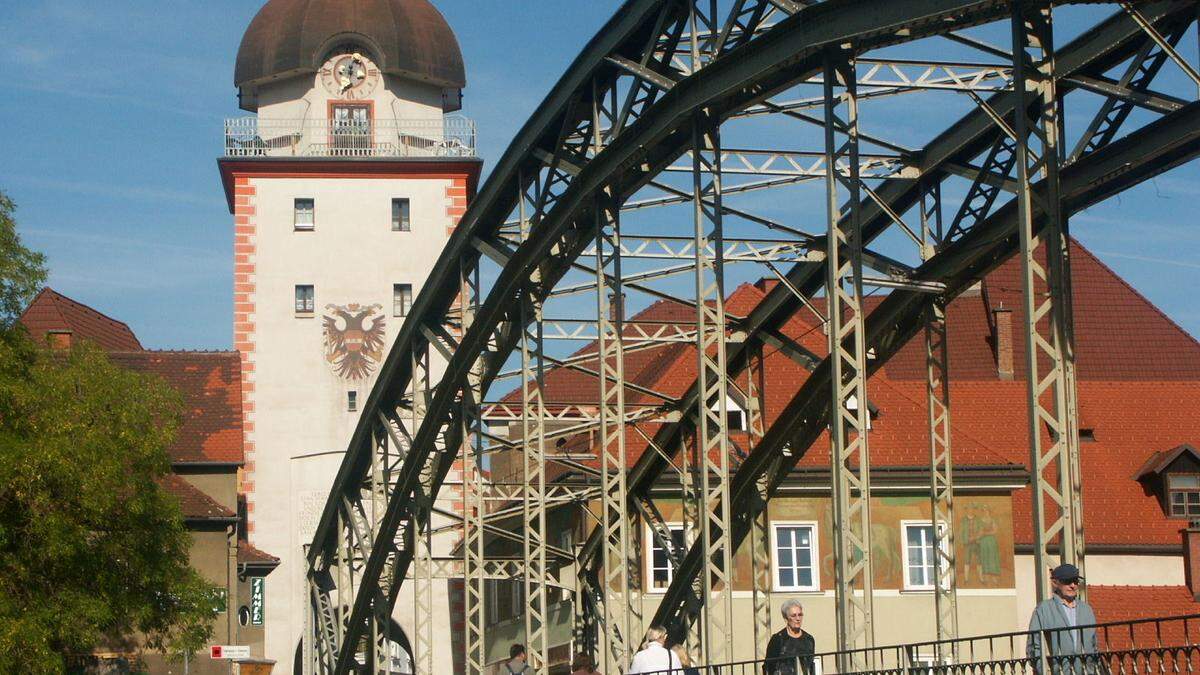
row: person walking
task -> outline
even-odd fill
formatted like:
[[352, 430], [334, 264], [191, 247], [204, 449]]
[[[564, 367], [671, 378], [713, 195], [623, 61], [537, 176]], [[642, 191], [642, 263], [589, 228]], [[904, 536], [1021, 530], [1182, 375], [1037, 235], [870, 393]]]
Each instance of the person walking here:
[[595, 669], [596, 665], [592, 658], [589, 654], [581, 652], [574, 657], [571, 666], [572, 670], [571, 675], [602, 675]]
[[804, 675], [812, 675], [814, 671], [815, 640], [812, 635], [802, 629], [804, 613], [801, 603], [797, 600], [792, 599], [784, 602], [781, 607], [781, 613], [786, 622], [784, 628], [772, 636], [767, 644], [766, 657], [763, 666], [763, 675], [802, 675], [795, 670], [798, 661]]
[[685, 645], [681, 644], [675, 644], [670, 647], [671, 652], [676, 656], [682, 668], [683, 675], [700, 675], [698, 669], [692, 666], [691, 659], [687, 652]]
[[1048, 643], [1046, 657], [1050, 673], [1057, 675], [1068, 673], [1075, 675], [1107, 672], [1102, 659], [1097, 656], [1099, 649], [1096, 631], [1093, 625], [1098, 622], [1092, 607], [1078, 596], [1079, 588], [1083, 580], [1077, 567], [1071, 564], [1061, 564], [1049, 572], [1053, 595], [1037, 605], [1030, 618], [1027, 655], [1035, 672], [1041, 672], [1043, 639]]
[[527, 655], [525, 647], [522, 644], [517, 643], [510, 645], [510, 660], [504, 664], [508, 675], [532, 674], [532, 671], [527, 662]]
[[681, 671], [681, 664], [673, 652], [666, 648], [667, 632], [662, 626], [651, 626], [648, 630], [641, 650], [634, 655], [627, 675], [667, 673], [674, 670]]

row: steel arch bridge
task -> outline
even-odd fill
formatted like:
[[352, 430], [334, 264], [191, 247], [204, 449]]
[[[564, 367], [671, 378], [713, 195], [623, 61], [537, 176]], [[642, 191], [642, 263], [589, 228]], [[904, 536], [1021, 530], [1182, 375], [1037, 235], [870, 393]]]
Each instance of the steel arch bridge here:
[[[549, 591], [566, 585], [573, 596], [577, 640], [594, 640], [612, 669], [624, 669], [644, 627], [659, 622], [684, 635], [703, 662], [731, 661], [734, 630], [730, 579], [733, 551], [748, 544], [754, 561], [755, 638], [760, 653], [770, 626], [765, 506], [787, 473], [822, 433], [830, 433], [838, 646], [845, 650], [873, 644], [869, 505], [868, 377], [917, 334], [926, 340], [932, 506], [937, 519], [951, 522], [953, 489], [944, 306], [985, 273], [1013, 255], [1021, 259], [1026, 323], [1036, 565], [1052, 556], [1084, 565], [1067, 234], [1069, 215], [1194, 158], [1200, 150], [1200, 75], [1176, 47], [1198, 19], [1195, 0], [1082, 4], [989, 0], [627, 0], [578, 56], [517, 135], [459, 224], [405, 322], [365, 406], [308, 552], [309, 628], [304, 640], [306, 668], [340, 674], [356, 670], [364, 657], [373, 672], [388, 672], [396, 646], [390, 619], [402, 584], [411, 584], [417, 616], [408, 636], [417, 673], [433, 672], [432, 582], [452, 574], [465, 583], [465, 669], [483, 672], [486, 579], [522, 579], [527, 599], [526, 631], [532, 666], [545, 669]], [[625, 356], [670, 342], [695, 345], [696, 379], [683, 396], [668, 396], [626, 379]], [[639, 589], [626, 575], [644, 523], [672, 561], [674, 576], [653, 618], [629, 608]], [[763, 348], [782, 351], [811, 372], [779, 416], [766, 420], [760, 400]], [[595, 504], [595, 524], [586, 540], [567, 551], [546, 537], [550, 507]], [[956, 635], [953, 541], [935, 559], [938, 637]], [[662, 482], [675, 482], [683, 497], [687, 535], [678, 547], [649, 495]], [[546, 375], [557, 368], [585, 373], [596, 387], [587, 404], [546, 399]], [[806, 350], [781, 330], [799, 310], [817, 313], [829, 336], [827, 356]], [[725, 311], [727, 284], [759, 275], [778, 281], [745, 317]], [[731, 464], [727, 408], [731, 392], [744, 401], [751, 446], [739, 464]], [[660, 326], [629, 319], [627, 309], [658, 298], [689, 308], [690, 319]], [[485, 456], [518, 452], [524, 479], [511, 484], [484, 480]], [[591, 431], [599, 438], [592, 461], [553, 452], [556, 440]], [[435, 554], [430, 538], [451, 528], [462, 534], [453, 560]], [[488, 558], [484, 535], [518, 541], [518, 557]], [[449, 483], [461, 493], [458, 515], [435, 506]], [[1091, 122], [1068, 135], [1063, 110], [1083, 110]], [[1054, 42], [1054, 21], [1065, 17], [1074, 40]], [[630, 429], [644, 434], [645, 453], [626, 449]], [[929, 116], [917, 130], [896, 120], [915, 113]], [[875, 291], [887, 294], [868, 314], [862, 299]], [[555, 463], [573, 470], [572, 482], [555, 481]], [[515, 535], [495, 525], [503, 518], [520, 520]]]

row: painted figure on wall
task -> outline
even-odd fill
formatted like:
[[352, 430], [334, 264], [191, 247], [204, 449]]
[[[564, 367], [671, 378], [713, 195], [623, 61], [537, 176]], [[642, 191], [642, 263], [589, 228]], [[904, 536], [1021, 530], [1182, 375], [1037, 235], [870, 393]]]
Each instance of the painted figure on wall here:
[[971, 504], [966, 509], [960, 521], [959, 540], [963, 542], [962, 549], [962, 581], [967, 582], [973, 579], [977, 582], [989, 586], [998, 584], [1002, 573], [1002, 563], [999, 542], [999, 525], [989, 505]]
[[325, 357], [340, 378], [352, 380], [363, 380], [371, 375], [382, 357], [385, 345], [385, 318], [381, 312], [382, 306], [378, 304], [367, 306], [352, 303], [347, 305], [326, 305], [326, 313], [323, 317]]

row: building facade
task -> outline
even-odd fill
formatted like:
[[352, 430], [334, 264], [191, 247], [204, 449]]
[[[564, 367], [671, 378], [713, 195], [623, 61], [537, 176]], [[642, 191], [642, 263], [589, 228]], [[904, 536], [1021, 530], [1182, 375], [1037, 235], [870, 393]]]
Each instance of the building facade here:
[[[266, 652], [287, 673], [298, 663], [308, 608], [305, 554], [330, 488], [382, 360], [476, 186], [481, 162], [475, 157], [473, 123], [457, 114], [466, 76], [454, 33], [428, 0], [270, 0], [245, 30], [234, 73], [241, 107], [253, 116], [228, 120], [220, 172], [234, 224], [234, 347], [241, 355], [246, 461], [243, 485], [252, 543], [279, 554], [282, 563], [266, 587]], [[403, 631], [411, 625], [411, 605], [402, 594], [395, 617]], [[438, 603], [437, 634], [450, 632], [449, 601]], [[450, 664], [450, 640], [445, 640], [436, 661]]]
[[[1200, 344], [1079, 244], [1073, 243], [1072, 254], [1087, 558], [1086, 592], [1101, 622], [1200, 612], [1200, 527], [1200, 458], [1195, 439], [1200, 438]], [[1029, 442], [1018, 261], [1009, 260], [947, 306], [952, 444], [955, 476], [954, 519], [937, 527], [953, 527], [959, 635], [972, 636], [1025, 630], [1037, 597], [1033, 564]], [[924, 346], [919, 336], [881, 367], [868, 381], [872, 486], [871, 527], [876, 645], [935, 640], [932, 565], [935, 545], [931, 512]], [[803, 455], [768, 507], [772, 618], [779, 628], [778, 606], [788, 598], [805, 604], [805, 628], [815, 636], [819, 652], [836, 650], [828, 437], [824, 433]], [[647, 392], [679, 397], [695, 379], [697, 358], [690, 343], [643, 349], [625, 356], [625, 376], [641, 390], [626, 394], [629, 406], [654, 402]], [[497, 673], [508, 643], [524, 641], [522, 582], [494, 582], [489, 600], [489, 659]], [[762, 405], [767, 426], [778, 418], [809, 376], [806, 368], [779, 351], [766, 352], [762, 368]], [[648, 621], [673, 573], [668, 556], [647, 529], [639, 533], [639, 568], [629, 574], [640, 594], [641, 615]], [[754, 658], [753, 579], [748, 540], [736, 554], [733, 583], [737, 660]], [[579, 369], [548, 369], [544, 396], [557, 404], [595, 405], [596, 362], [583, 360]], [[827, 354], [826, 337], [815, 314], [802, 310], [785, 327], [786, 336], [817, 355]], [[566, 549], [586, 539], [597, 517], [559, 508], [547, 530], [571, 536], [557, 545]], [[734, 468], [749, 448], [744, 402], [731, 387], [728, 422]], [[653, 491], [659, 512], [681, 541], [683, 521], [678, 481], [666, 480]], [[628, 321], [686, 325], [695, 309], [661, 300], [636, 313]], [[550, 615], [558, 623], [550, 629], [550, 658], [574, 650], [568, 597]], [[579, 462], [598, 467], [599, 448], [595, 434], [580, 434], [553, 448]], [[726, 298], [727, 312], [747, 316], [774, 282], [741, 285]], [[491, 463], [493, 481], [521, 481], [522, 461], [517, 453], [503, 453]], [[627, 459], [631, 467], [648, 447], [655, 425], [645, 425], [641, 434], [625, 433]], [[499, 556], [519, 554], [519, 546], [496, 539], [489, 550]], [[563, 566], [558, 582], [570, 587], [572, 569]], [[580, 478], [564, 470], [556, 481]], [[520, 403], [519, 388], [505, 400]], [[596, 353], [592, 344], [575, 354]]]
[[[183, 413], [174, 441], [167, 450], [172, 468], [161, 485], [178, 500], [191, 540], [189, 563], [201, 576], [219, 589], [220, 597], [214, 600], [213, 644], [248, 645], [254, 661], [264, 658], [264, 622], [262, 598], [256, 593], [280, 561], [248, 543], [239, 485], [239, 474], [243, 466], [242, 403], [240, 357], [235, 352], [147, 351], [127, 325], [46, 287], [34, 298], [19, 320], [35, 342], [57, 349], [68, 349], [82, 341], [105, 350], [114, 364], [161, 380], [180, 394]], [[154, 673], [184, 672], [184, 661], [144, 650], [136, 635], [99, 649], [90, 661], [104, 672], [130, 672], [124, 669], [141, 664]], [[200, 675], [222, 675], [229, 672], [229, 662], [212, 660], [206, 651], [188, 656], [187, 671]]]

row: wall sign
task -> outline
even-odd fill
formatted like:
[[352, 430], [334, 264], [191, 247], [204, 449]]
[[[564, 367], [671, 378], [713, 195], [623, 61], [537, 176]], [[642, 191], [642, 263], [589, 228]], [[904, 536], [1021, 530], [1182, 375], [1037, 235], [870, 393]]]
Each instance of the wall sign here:
[[262, 577], [251, 577], [251, 586], [250, 621], [251, 625], [259, 626], [263, 625], [264, 599], [264, 587], [265, 579]]

